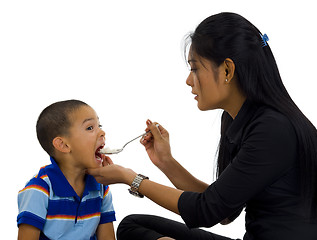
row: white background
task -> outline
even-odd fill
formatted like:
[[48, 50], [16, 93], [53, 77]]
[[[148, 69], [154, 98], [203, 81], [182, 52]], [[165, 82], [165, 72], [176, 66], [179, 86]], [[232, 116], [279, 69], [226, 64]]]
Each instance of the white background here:
[[[317, 125], [316, 102], [316, 65], [317, 43], [315, 2], [306, 0], [298, 1], [238, 1], [234, 0], [220, 1], [187, 0], [135, 1], [59, 1], [29, 1], [3, 0], [0, 4], [0, 59], [1, 149], [0, 153], [1, 167], [0, 181], [1, 187], [0, 218], [1, 234], [10, 233], [9, 239], [16, 239], [17, 193], [32, 176], [37, 173], [40, 167], [50, 163], [49, 158], [37, 142], [35, 124], [39, 113], [48, 105], [56, 101], [76, 98], [85, 101], [96, 110], [107, 134], [107, 143], [112, 147], [121, 147], [125, 142], [142, 133], [146, 127], [145, 122], [149, 117], [152, 121], [157, 121], [169, 130], [174, 157], [198, 178], [209, 183], [213, 181], [214, 162], [219, 134], [219, 121], [220, 111], [201, 112], [197, 108], [190, 89], [185, 83], [188, 72], [183, 56], [182, 41], [184, 36], [195, 28], [206, 17], [224, 11], [232, 11], [240, 14], [248, 19], [270, 38], [269, 43], [275, 56], [284, 82], [294, 100], [310, 120]], [[112, 190], [117, 217], [116, 227], [123, 217], [131, 213], [150, 213], [182, 221], [180, 217], [163, 209], [146, 199], [137, 199], [127, 193], [128, 186], [112, 185]], [[115, 162], [147, 175], [153, 180], [167, 185], [171, 185], [163, 174], [151, 164], [141, 144], [137, 141], [127, 146], [123, 152], [112, 158]], [[244, 236], [244, 213], [236, 222], [227, 226], [215, 226], [209, 231], [235, 238]]]

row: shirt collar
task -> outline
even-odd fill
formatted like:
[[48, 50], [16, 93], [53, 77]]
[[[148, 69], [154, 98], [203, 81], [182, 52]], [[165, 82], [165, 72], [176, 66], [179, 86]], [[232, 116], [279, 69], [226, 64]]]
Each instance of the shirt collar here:
[[242, 106], [236, 117], [231, 124], [226, 133], [226, 135], [230, 143], [237, 144], [240, 140], [242, 136], [243, 130], [245, 127], [247, 125], [254, 115], [258, 108], [258, 106], [254, 104], [250, 101], [247, 99]]
[[[52, 164], [46, 167], [47, 174], [51, 182], [53, 190], [55, 194], [61, 197], [69, 197], [78, 196], [77, 194], [69, 183], [53, 157], [50, 157]], [[83, 195], [83, 196], [88, 195], [89, 191], [96, 191], [100, 190], [100, 184], [96, 181], [94, 177], [90, 175], [86, 175], [85, 182], [85, 189]]]

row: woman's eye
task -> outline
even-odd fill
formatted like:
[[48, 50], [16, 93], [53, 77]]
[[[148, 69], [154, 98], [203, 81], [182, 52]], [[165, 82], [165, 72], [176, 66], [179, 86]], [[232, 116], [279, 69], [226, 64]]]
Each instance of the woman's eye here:
[[93, 126], [90, 126], [85, 129], [87, 130], [93, 130]]
[[196, 73], [197, 69], [195, 68], [191, 68], [190, 71], [194, 73]]
[[102, 125], [100, 123], [99, 126], [100, 130], [102, 127]]

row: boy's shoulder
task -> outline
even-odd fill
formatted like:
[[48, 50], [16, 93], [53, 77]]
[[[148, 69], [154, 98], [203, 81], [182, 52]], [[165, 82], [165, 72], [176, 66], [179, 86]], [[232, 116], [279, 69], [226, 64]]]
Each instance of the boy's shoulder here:
[[35, 190], [42, 191], [48, 195], [49, 195], [50, 189], [50, 184], [51, 186], [47, 173], [46, 168], [51, 165], [47, 165], [42, 167], [41, 167], [38, 173], [39, 174], [37, 174], [27, 182], [25, 186], [19, 193], [24, 192], [24, 191], [33, 189]]
[[37, 175], [34, 176], [34, 178], [45, 179], [43, 178], [47, 177], [47, 169], [50, 167], [51, 163], [50, 165], [46, 165], [40, 168], [40, 169]]

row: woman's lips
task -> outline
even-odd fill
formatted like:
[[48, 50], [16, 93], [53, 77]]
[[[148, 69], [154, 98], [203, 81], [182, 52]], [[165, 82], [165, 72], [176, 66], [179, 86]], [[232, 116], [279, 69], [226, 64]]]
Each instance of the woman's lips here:
[[194, 96], [195, 94], [194, 99], [197, 100], [198, 96], [198, 95], [193, 92], [192, 93]]

